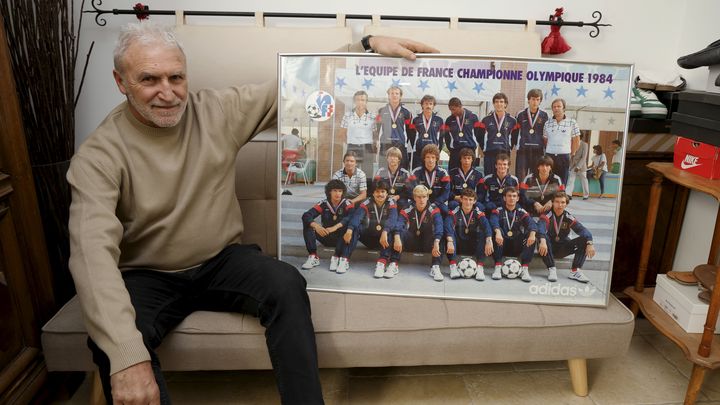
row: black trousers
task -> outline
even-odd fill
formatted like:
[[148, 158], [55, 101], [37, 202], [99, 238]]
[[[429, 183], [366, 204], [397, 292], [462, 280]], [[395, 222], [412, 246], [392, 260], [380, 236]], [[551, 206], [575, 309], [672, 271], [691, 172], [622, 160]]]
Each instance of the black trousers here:
[[[258, 245], [235, 245], [227, 247], [203, 265], [186, 271], [168, 273], [151, 270], [126, 270], [122, 275], [136, 313], [136, 324], [151, 355], [151, 363], [161, 394], [161, 403], [169, 405], [170, 401], [158, 358], [154, 351], [160, 344], [165, 336], [187, 316], [197, 310], [247, 313], [258, 317], [266, 329], [265, 336], [278, 388], [283, 404], [322, 404], [323, 400], [319, 379], [315, 338], [305, 280], [293, 266], [262, 254]], [[87, 343], [93, 353], [93, 358], [99, 369], [106, 400], [112, 404], [108, 357], [90, 338]]]

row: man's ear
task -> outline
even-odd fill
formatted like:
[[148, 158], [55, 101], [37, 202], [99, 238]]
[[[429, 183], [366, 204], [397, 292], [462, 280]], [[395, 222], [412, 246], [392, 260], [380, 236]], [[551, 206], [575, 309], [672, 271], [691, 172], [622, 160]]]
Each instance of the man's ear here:
[[123, 79], [121, 75], [117, 70], [113, 69], [113, 76], [117, 86], [119, 90], [123, 95], [127, 95], [127, 90], [123, 81]]

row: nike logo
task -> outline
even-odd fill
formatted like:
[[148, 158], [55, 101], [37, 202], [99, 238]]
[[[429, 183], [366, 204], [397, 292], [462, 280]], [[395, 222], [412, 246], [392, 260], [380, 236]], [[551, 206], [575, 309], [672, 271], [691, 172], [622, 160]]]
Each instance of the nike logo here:
[[701, 163], [699, 163], [699, 158], [695, 156], [687, 154], [684, 160], [680, 163], [681, 168], [685, 170], [696, 167], [701, 165]]
[[681, 161], [681, 168], [683, 169], [687, 169], [696, 167], [702, 165], [699, 163], [689, 163], [689, 164], [683, 161], [682, 163]]

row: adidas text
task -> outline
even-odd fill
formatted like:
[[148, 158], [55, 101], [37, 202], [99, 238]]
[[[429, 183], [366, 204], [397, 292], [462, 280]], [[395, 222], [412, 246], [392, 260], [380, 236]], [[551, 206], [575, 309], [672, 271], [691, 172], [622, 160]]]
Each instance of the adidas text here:
[[683, 161], [682, 161], [680, 165], [682, 169], [688, 169], [696, 167], [701, 165], [702, 164], [698, 162], [699, 158], [695, 156], [688, 154], [687, 154]]
[[596, 290], [596, 288], [586, 284], [584, 287], [567, 286], [557, 285], [549, 283], [546, 283], [542, 285], [533, 285], [529, 286], [529, 292], [534, 295], [559, 296], [574, 297], [578, 295], [587, 297], [592, 295]]

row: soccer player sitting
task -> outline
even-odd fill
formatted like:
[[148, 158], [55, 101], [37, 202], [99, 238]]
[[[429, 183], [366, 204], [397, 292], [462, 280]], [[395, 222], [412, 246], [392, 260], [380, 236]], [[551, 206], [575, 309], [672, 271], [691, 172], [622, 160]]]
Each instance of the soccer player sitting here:
[[530, 213], [534, 216], [538, 216], [551, 210], [552, 206], [552, 196], [558, 191], [564, 191], [564, 185], [560, 177], [553, 172], [553, 160], [548, 156], [543, 156], [538, 160], [535, 171], [527, 176], [520, 185], [521, 202]]
[[[333, 179], [328, 182], [325, 187], [326, 199], [319, 202], [302, 215], [303, 231], [303, 237], [309, 254], [308, 258], [301, 268], [307, 270], [319, 265], [320, 261], [317, 251], [316, 239], [325, 246], [335, 246], [335, 251], [330, 262], [330, 270], [335, 272], [338, 268], [339, 260], [342, 250], [343, 244], [341, 228], [347, 227], [354, 209], [353, 203], [345, 198], [346, 186], [341, 180]], [[315, 220], [319, 215], [321, 219], [319, 224]]]
[[[380, 256], [377, 261], [374, 276], [376, 278], [382, 278], [386, 272], [386, 264], [390, 261], [398, 262], [399, 258], [399, 252], [392, 249], [390, 243], [395, 232], [398, 218], [397, 206], [393, 199], [388, 198], [389, 183], [385, 179], [374, 182], [372, 197], [361, 203], [354, 213], [343, 236], [343, 249], [336, 273], [343, 273], [349, 269], [349, 259], [357, 245], [358, 240], [371, 249], [380, 249]], [[387, 278], [392, 278], [395, 274], [391, 271], [387, 273]]]
[[395, 200], [399, 210], [410, 205], [411, 197], [410, 172], [400, 166], [402, 159], [402, 151], [396, 147], [392, 147], [387, 150], [386, 155], [387, 167], [380, 167], [375, 175], [373, 179], [373, 183], [385, 178], [389, 183], [390, 187], [388, 191], [388, 198]]
[[[430, 275], [436, 281], [442, 281], [444, 278], [440, 269], [442, 247], [441, 243], [444, 233], [443, 219], [439, 208], [428, 201], [430, 191], [425, 185], [418, 185], [413, 190], [414, 203], [409, 207], [399, 212], [398, 231], [394, 238], [394, 249], [401, 253], [403, 249], [413, 252], [431, 253], [432, 259]], [[397, 273], [397, 263], [391, 262], [388, 269]]]
[[457, 267], [458, 255], [474, 255], [478, 266], [474, 277], [479, 281], [483, 281], [485, 277], [482, 259], [493, 254], [492, 231], [488, 220], [482, 210], [476, 206], [476, 194], [471, 188], [464, 188], [461, 193], [459, 206], [449, 212], [445, 220], [448, 237], [448, 254], [450, 255], [450, 244], [454, 243], [455, 249], [450, 258], [450, 279], [460, 278], [461, 274]]
[[[451, 198], [448, 204], [450, 211], [460, 205], [462, 192], [467, 188], [477, 193], [477, 187], [484, 188], [482, 174], [476, 169], [472, 167], [473, 162], [475, 158], [475, 154], [473, 150], [469, 148], [464, 148], [459, 152], [460, 158], [460, 166], [456, 168], [451, 169], [449, 173], [451, 178]], [[479, 208], [484, 211], [484, 207], [480, 202]]]
[[537, 226], [535, 222], [525, 210], [518, 205], [519, 193], [514, 187], [506, 187], [503, 194], [504, 202], [503, 206], [493, 211], [490, 220], [494, 233], [494, 252], [495, 268], [491, 278], [498, 280], [502, 278], [501, 269], [504, 255], [518, 257], [521, 264], [520, 278], [524, 281], [529, 283], [532, 279], [529, 273], [528, 267], [533, 255], [535, 245]]
[[440, 151], [437, 145], [427, 145], [423, 148], [422, 155], [423, 166], [415, 168], [412, 172], [410, 179], [412, 185], [425, 185], [429, 192], [429, 202], [432, 203], [440, 209], [443, 217], [447, 214], [448, 209], [447, 204], [450, 194], [450, 177], [447, 171], [443, 168], [439, 166]]
[[[554, 258], [562, 258], [574, 254], [571, 271], [569, 278], [586, 284], [590, 280], [582, 273], [581, 268], [586, 258], [592, 258], [595, 254], [592, 235], [579, 221], [565, 209], [569, 203], [569, 196], [564, 192], [560, 191], [555, 194], [552, 200], [552, 210], [548, 213], [541, 215], [538, 223], [539, 243], [538, 251], [549, 271], [548, 280], [552, 282], [557, 281], [557, 272], [555, 265]], [[579, 237], [571, 239], [569, 237], [570, 230], [574, 231]]]

